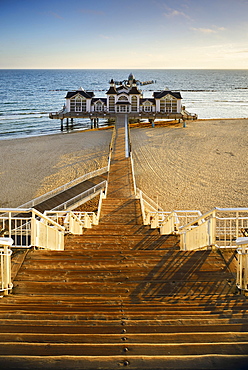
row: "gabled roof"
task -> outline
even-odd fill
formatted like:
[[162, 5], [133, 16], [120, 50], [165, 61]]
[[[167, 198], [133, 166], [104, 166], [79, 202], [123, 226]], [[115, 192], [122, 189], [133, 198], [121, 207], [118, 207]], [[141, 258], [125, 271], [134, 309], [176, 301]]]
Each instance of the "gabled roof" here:
[[116, 88], [114, 86], [110, 86], [109, 90], [105, 93], [107, 94], [117, 94]]
[[148, 101], [153, 104], [155, 105], [155, 99], [153, 98], [142, 98], [144, 99], [140, 99], [140, 104], [144, 104], [147, 100]]
[[99, 101], [100, 101], [106, 105], [107, 103], [107, 98], [93, 98], [92, 101], [93, 104]]
[[180, 92], [174, 92], [166, 90], [163, 91], [155, 92], [154, 91], [153, 95], [155, 99], [160, 99], [165, 96], [169, 94], [170, 95], [171, 95], [177, 99], [182, 99]]
[[137, 89], [137, 87], [136, 86], [132, 86], [130, 90], [129, 89], [129, 94], [134, 94], [137, 95], [142, 93]]
[[79, 91], [68, 92], [65, 98], [70, 99], [75, 96], [77, 95], [81, 95], [83, 97], [87, 99], [91, 99], [94, 95], [94, 92], [87, 91], [81, 90], [77, 90]]
[[117, 87], [117, 89], [116, 89], [118, 93], [122, 90], [125, 90], [127, 94], [128, 92], [128, 87], [127, 87], [123, 85], [119, 85], [121, 86]]

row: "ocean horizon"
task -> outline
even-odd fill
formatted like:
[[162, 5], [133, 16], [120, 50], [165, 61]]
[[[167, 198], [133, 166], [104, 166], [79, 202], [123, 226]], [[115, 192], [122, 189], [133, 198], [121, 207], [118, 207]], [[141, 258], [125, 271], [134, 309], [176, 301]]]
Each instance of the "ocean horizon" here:
[[[129, 74], [133, 73], [136, 79], [141, 81], [154, 80], [155, 84], [140, 86], [145, 98], [151, 96], [153, 91], [168, 89], [174, 91], [180, 91], [183, 99], [182, 103], [189, 112], [197, 114], [199, 119], [248, 118], [248, 70], [192, 69], [69, 69], [0, 69], [0, 139], [7, 139], [54, 134], [60, 132], [60, 120], [49, 120], [49, 112], [60, 111], [64, 104], [67, 91], [73, 91], [81, 87], [87, 90], [94, 91], [96, 96], [104, 97], [109, 85], [110, 79], [119, 80], [127, 79]], [[90, 119], [79, 119], [75, 121], [74, 131], [90, 128]]]

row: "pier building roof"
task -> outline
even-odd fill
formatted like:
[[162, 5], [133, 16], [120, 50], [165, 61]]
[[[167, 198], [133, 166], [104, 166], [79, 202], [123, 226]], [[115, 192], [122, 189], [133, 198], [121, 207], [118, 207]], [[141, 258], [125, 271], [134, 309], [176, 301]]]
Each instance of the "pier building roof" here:
[[78, 94], [88, 99], [90, 99], [94, 97], [94, 92], [81, 90], [77, 90], [77, 91], [68, 92], [65, 98], [69, 98], [69, 99], [77, 95]]
[[182, 99], [180, 92], [174, 92], [167, 90], [162, 91], [154, 92], [153, 95], [155, 99], [160, 99], [165, 96], [167, 95], [171, 95], [177, 99]]

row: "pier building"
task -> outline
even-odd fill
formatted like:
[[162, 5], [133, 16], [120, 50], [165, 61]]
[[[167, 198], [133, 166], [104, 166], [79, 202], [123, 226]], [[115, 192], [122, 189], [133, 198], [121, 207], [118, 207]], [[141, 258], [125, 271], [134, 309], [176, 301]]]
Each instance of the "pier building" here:
[[182, 104], [182, 97], [180, 92], [171, 91], [167, 89], [160, 91], [154, 91], [151, 97], [144, 97], [139, 85], [146, 85], [155, 81], [140, 82], [136, 80], [131, 73], [127, 80], [119, 81], [110, 80], [110, 84], [109, 88], [106, 92], [106, 97], [96, 97], [94, 92], [85, 90], [83, 88], [73, 91], [69, 91], [65, 97], [65, 105], [61, 111], [48, 114], [51, 119], [61, 119], [61, 127], [63, 130], [63, 120], [67, 118], [67, 125], [70, 118], [73, 124], [73, 118], [90, 118], [97, 126], [99, 118], [115, 118], [116, 114], [128, 114], [128, 118], [139, 119], [149, 119], [153, 125], [155, 119], [182, 119], [183, 121], [197, 119], [197, 115], [187, 112]]

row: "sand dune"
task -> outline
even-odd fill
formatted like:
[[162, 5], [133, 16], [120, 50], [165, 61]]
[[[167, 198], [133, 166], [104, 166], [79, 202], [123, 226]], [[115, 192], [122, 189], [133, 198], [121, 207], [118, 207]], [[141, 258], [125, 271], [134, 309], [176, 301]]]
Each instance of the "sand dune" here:
[[145, 193], [160, 204], [164, 209], [169, 211], [177, 209], [198, 209], [204, 212], [216, 206], [221, 207], [248, 207], [248, 118], [240, 120], [203, 120], [189, 122], [186, 128], [182, 128], [181, 124], [167, 127], [143, 128], [135, 128], [131, 130], [132, 146], [134, 154], [134, 158], [137, 186], [142, 189]]

